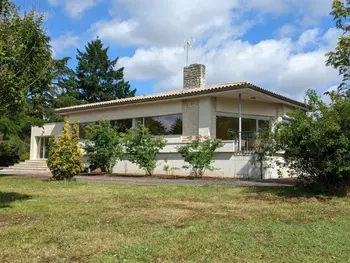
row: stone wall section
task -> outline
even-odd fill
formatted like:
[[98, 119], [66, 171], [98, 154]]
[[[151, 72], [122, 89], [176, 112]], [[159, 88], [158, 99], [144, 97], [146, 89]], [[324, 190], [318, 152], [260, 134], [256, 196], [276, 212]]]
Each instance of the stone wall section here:
[[187, 136], [188, 137], [192, 136], [196, 136], [198, 135], [199, 127], [199, 100], [197, 99], [192, 99], [190, 100], [183, 100], [182, 102], [183, 122], [183, 136], [185, 140]]
[[205, 69], [205, 65], [199, 64], [193, 64], [184, 68], [184, 74], [183, 89], [186, 90], [196, 88], [205, 88], [206, 82]]

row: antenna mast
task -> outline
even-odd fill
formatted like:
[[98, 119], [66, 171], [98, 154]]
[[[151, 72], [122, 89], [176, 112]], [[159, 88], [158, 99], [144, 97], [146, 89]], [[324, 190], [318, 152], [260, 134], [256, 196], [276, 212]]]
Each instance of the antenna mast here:
[[195, 39], [191, 40], [190, 38], [189, 40], [185, 41], [187, 40], [184, 40], [184, 49], [186, 53], [186, 66], [188, 66], [188, 61], [189, 55], [188, 57], [189, 51], [189, 49], [194, 47], [193, 46], [193, 45], [195, 41]]

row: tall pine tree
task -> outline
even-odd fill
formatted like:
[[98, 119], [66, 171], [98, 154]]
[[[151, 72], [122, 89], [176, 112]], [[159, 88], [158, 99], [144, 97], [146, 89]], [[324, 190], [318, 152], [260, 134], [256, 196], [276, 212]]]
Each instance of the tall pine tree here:
[[76, 70], [76, 80], [77, 84], [76, 87], [79, 94], [79, 100], [83, 103], [90, 103], [125, 98], [135, 96], [136, 89], [131, 89], [128, 81], [124, 81], [124, 68], [115, 69], [118, 59], [110, 60], [108, 54], [109, 47], [104, 48], [102, 41], [98, 38], [90, 42], [87, 45], [84, 52], [78, 51], [77, 59], [78, 63]]

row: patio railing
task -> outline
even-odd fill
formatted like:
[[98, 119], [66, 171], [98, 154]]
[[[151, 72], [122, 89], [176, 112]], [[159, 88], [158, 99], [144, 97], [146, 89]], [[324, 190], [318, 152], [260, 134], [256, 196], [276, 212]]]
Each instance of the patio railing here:
[[237, 148], [236, 152], [247, 154], [252, 153], [255, 151], [255, 147], [256, 139], [255, 132], [241, 132], [241, 149], [239, 149], [239, 138], [238, 136], [235, 140], [236, 150]]

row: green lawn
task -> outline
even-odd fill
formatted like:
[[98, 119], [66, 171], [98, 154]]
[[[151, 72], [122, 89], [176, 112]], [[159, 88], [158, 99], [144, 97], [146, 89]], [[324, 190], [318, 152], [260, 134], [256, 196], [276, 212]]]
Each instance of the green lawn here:
[[136, 186], [91, 184], [74, 182], [68, 183], [0, 178], [0, 262], [211, 262], [350, 262], [350, 198], [334, 198], [330, 200], [304, 197], [292, 197], [299, 192], [292, 188], [235, 188], [228, 186]]

